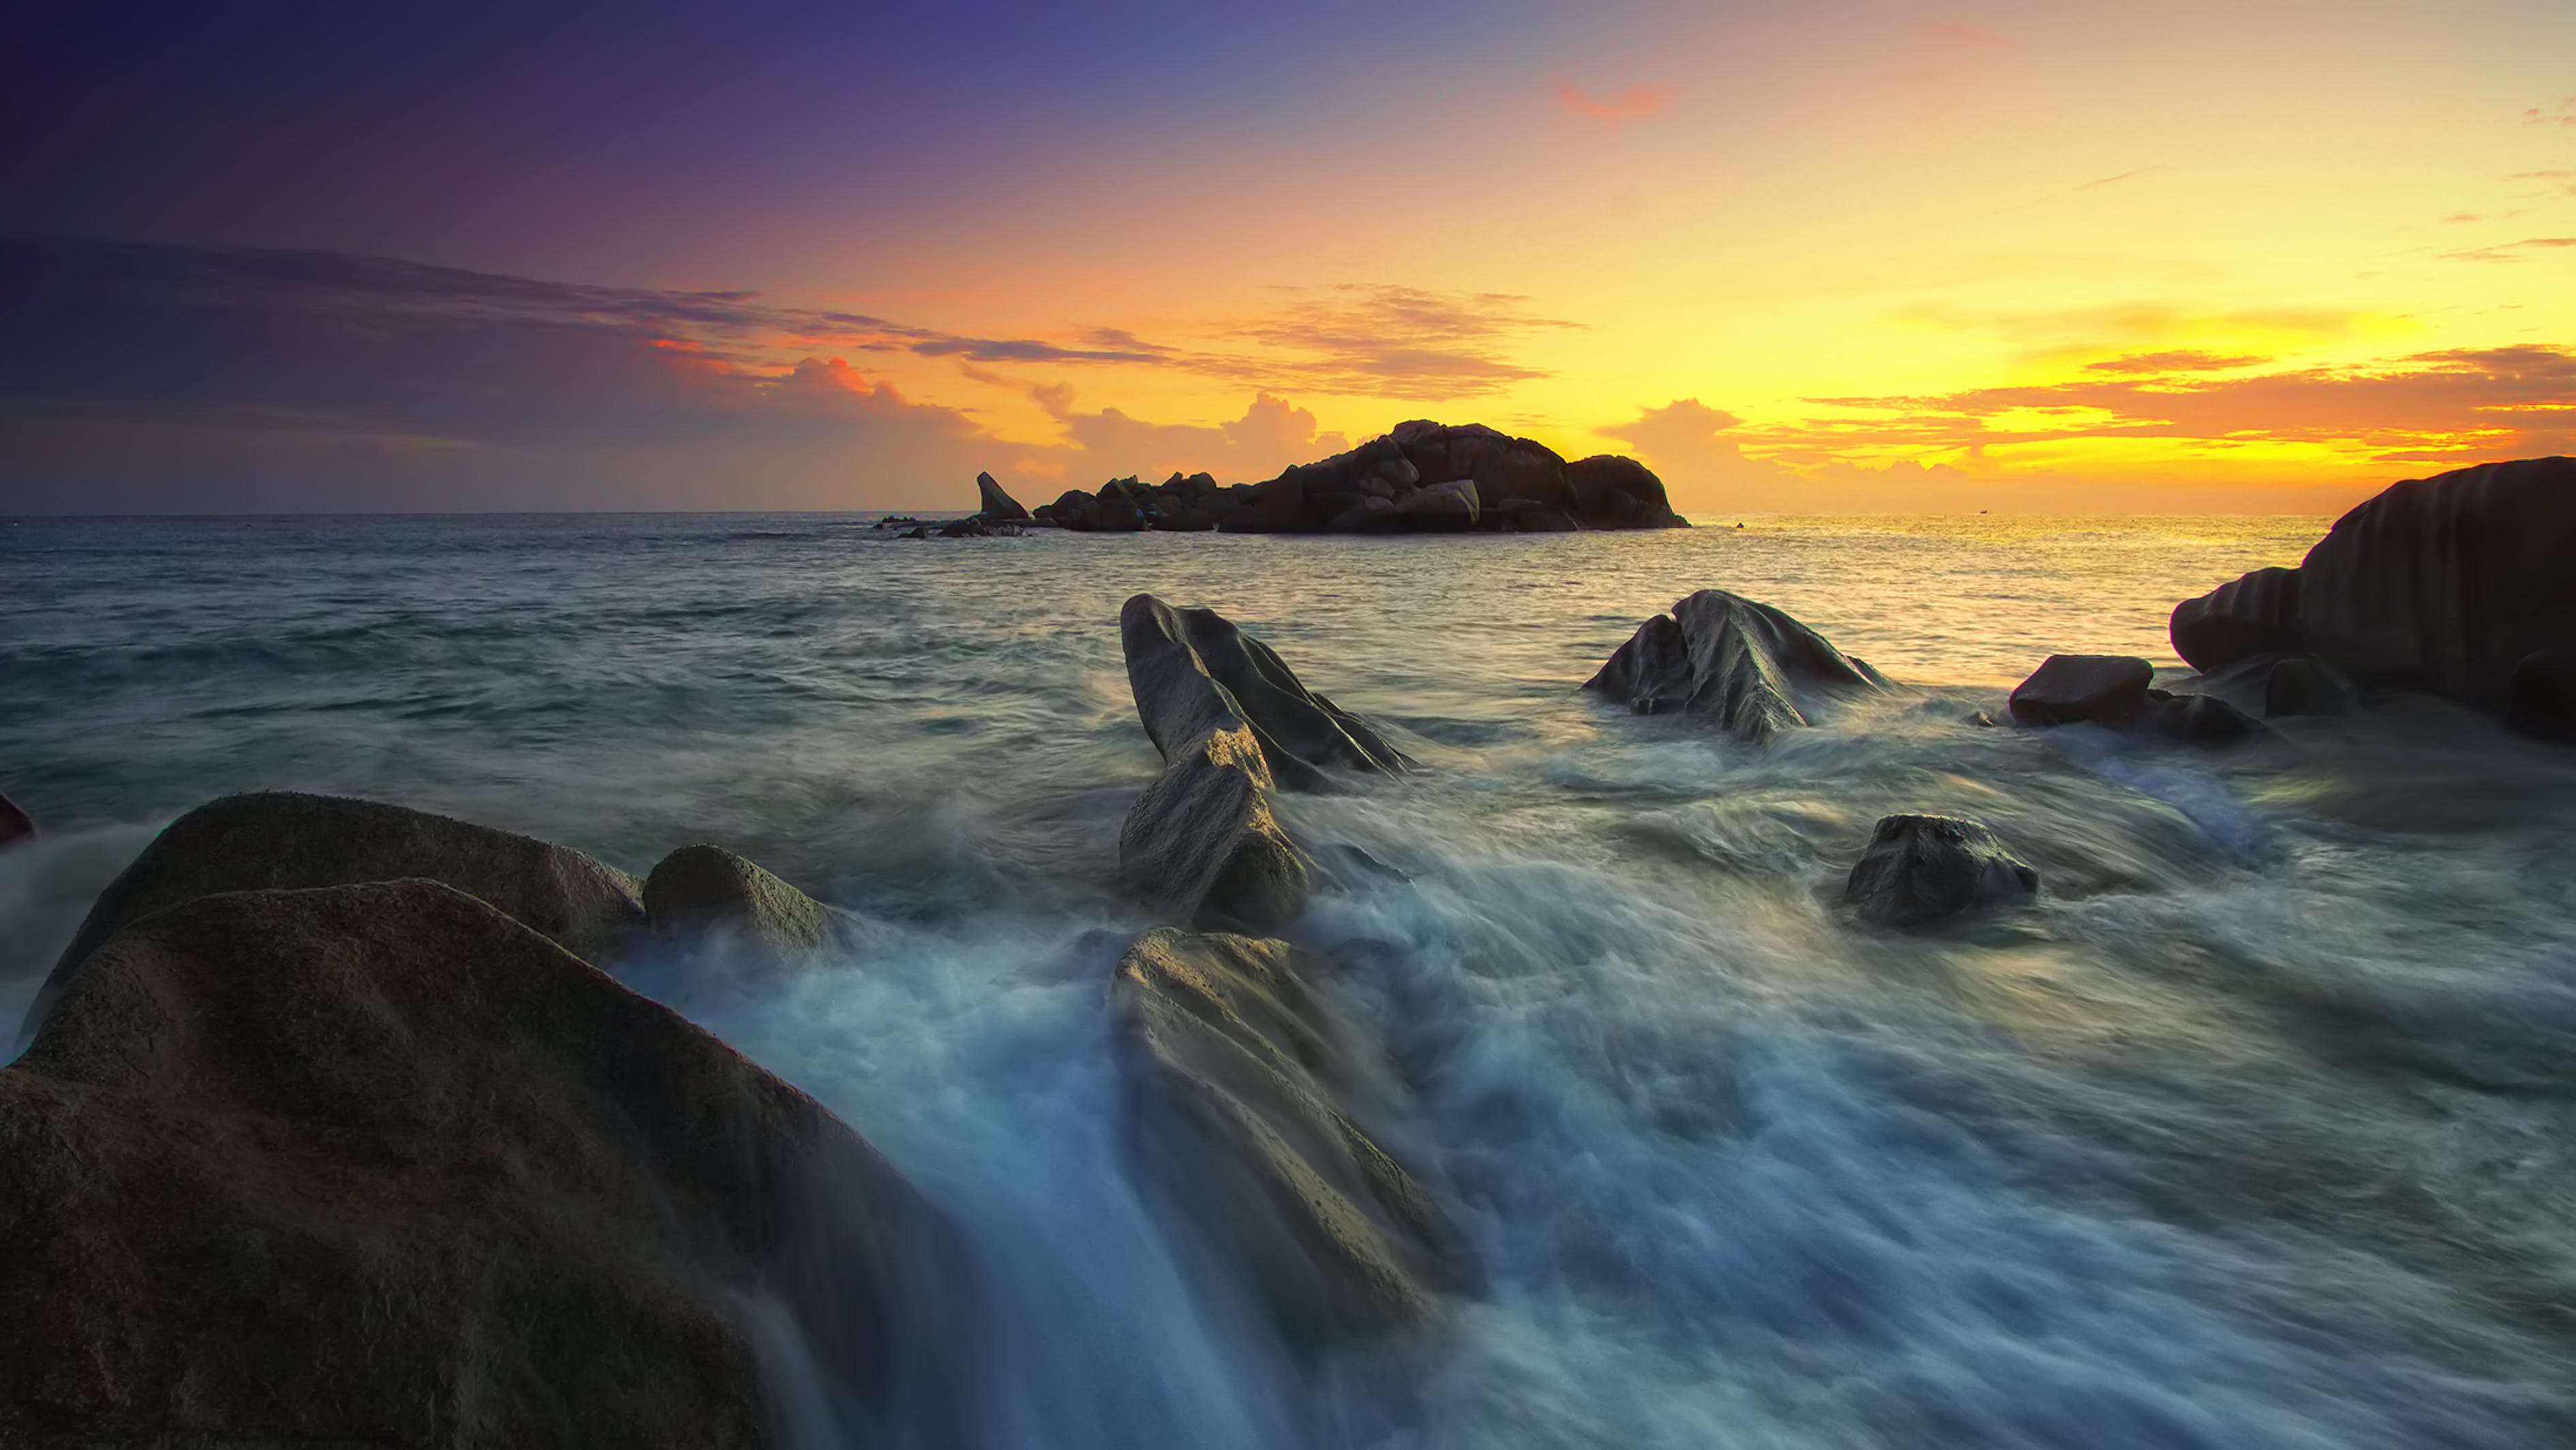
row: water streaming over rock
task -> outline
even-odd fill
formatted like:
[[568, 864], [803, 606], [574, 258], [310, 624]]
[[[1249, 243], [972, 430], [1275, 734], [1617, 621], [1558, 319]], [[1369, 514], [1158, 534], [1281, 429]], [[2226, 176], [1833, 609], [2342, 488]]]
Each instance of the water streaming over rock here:
[[[728, 974], [720, 960], [647, 954], [624, 973], [842, 1113], [962, 1224], [974, 1248], [974, 1438], [993, 1445], [2543, 1445], [2576, 1435], [2576, 759], [2430, 703], [2307, 721], [2229, 751], [1966, 725], [2051, 650], [2147, 654], [2164, 662], [2171, 602], [2305, 549], [2323, 520], [1730, 520], [1684, 533], [1362, 541], [1176, 534], [892, 544], [843, 517], [0, 521], [0, 779], [49, 829], [0, 859], [0, 1017], [13, 1018], [101, 885], [174, 814], [224, 791], [283, 786], [379, 796], [565, 841], [639, 873], [673, 846], [711, 840], [860, 915], [845, 962], [801, 975]], [[1105, 987], [1119, 949], [1151, 919], [1115, 882], [1119, 818], [1159, 763], [1130, 702], [1114, 621], [1141, 590], [1223, 609], [1339, 702], [1393, 728], [1424, 773], [1281, 803], [1303, 838], [1353, 844], [1402, 871], [1324, 895], [1291, 935], [1333, 954], [1338, 1005], [1380, 1043], [1487, 1279], [1432, 1350], [1294, 1362], [1125, 1165]], [[1645, 617], [1706, 586], [1781, 606], [1908, 686], [1758, 749], [1683, 717], [1632, 718], [1574, 689]], [[1914, 936], [1861, 925], [1838, 904], [1841, 879], [1878, 816], [1906, 810], [1981, 818], [2045, 879], [2037, 902]], [[765, 1340], [787, 1423], [828, 1439], [827, 1395], [782, 1328]]]

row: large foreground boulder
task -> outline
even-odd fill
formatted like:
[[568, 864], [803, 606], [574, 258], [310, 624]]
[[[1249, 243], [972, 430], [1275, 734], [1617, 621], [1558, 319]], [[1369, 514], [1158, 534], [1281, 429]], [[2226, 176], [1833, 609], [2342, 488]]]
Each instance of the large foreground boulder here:
[[979, 493], [979, 514], [991, 522], [1028, 522], [1031, 518], [1029, 511], [1002, 488], [989, 472], [979, 472], [976, 481]]
[[2205, 672], [2258, 654], [2303, 652], [2319, 657], [2362, 689], [2417, 689], [2514, 720], [2532, 718], [2512, 705], [2523, 662], [2576, 653], [2576, 539], [2576, 458], [2553, 457], [2482, 465], [2396, 485], [2348, 511], [2294, 569], [2263, 569], [2175, 609], [2172, 630], [2177, 653]]
[[[867, 1437], [889, 1422], [938, 1422], [954, 1235], [902, 1178], [830, 1113], [676, 1015], [626, 989], [522, 922], [448, 886], [419, 880], [206, 896], [121, 925], [81, 963], [25, 1056], [0, 1074], [0, 1444], [36, 1445], [512, 1447], [549, 1444], [731, 1448]], [[770, 1392], [793, 1381], [806, 1391], [789, 1407]]]
[[1978, 822], [1937, 815], [1893, 815], [1879, 821], [1863, 853], [1846, 880], [1845, 897], [1864, 918], [1885, 925], [1911, 927], [1946, 919], [1988, 904], [2029, 898], [2039, 885], [2037, 872], [2010, 852], [1990, 828]]
[[1211, 726], [1190, 742], [1167, 752], [1166, 769], [1138, 797], [1121, 825], [1120, 873], [1131, 888], [1185, 922], [1206, 929], [1273, 931], [1303, 911], [1314, 876], [1311, 861], [1278, 821], [1270, 799], [1276, 784], [1252, 730], [1239, 724]]
[[1780, 610], [1722, 590], [1701, 590], [1677, 602], [1672, 613], [1649, 620], [1584, 685], [1640, 714], [1684, 712], [1712, 717], [1739, 738], [1760, 743], [1783, 729], [1805, 727], [1818, 699], [1889, 687], [1887, 678], [1864, 662], [1846, 656], [1821, 635]]
[[2292, 652], [2298, 649], [2299, 581], [2298, 570], [2275, 567], [2253, 571], [2203, 596], [2176, 605], [2168, 629], [2177, 654], [2196, 669], [2209, 673], [2251, 656]]
[[1144, 934], [1120, 960], [1113, 995], [1134, 1111], [1129, 1140], [1148, 1181], [1161, 1184], [1212, 1245], [1221, 1264], [1242, 1275], [1288, 1344], [1302, 1352], [1342, 1335], [1374, 1333], [1421, 1324], [1435, 1312], [1443, 1293], [1468, 1286], [1474, 1277], [1461, 1235], [1431, 1192], [1384, 1145], [1370, 1120], [1388, 1108], [1361, 1054], [1316, 997], [1316, 979], [1328, 964], [1284, 942], [1162, 928]]
[[809, 955], [824, 948], [832, 938], [830, 910], [749, 859], [711, 845], [699, 844], [677, 849], [658, 863], [643, 883], [641, 898], [649, 927], [658, 937], [685, 940], [713, 933], [727, 935], [764, 957], [781, 960]]
[[2147, 659], [2132, 657], [2063, 654], [2051, 656], [2010, 695], [2010, 712], [2016, 723], [2028, 726], [2055, 726], [2089, 722], [2125, 730], [2137, 725], [2147, 712], [2154, 671]]
[[612, 962], [644, 917], [636, 879], [580, 852], [540, 840], [409, 808], [356, 799], [284, 791], [229, 796], [192, 810], [167, 827], [102, 893], [30, 1007], [23, 1035], [33, 1032], [68, 973], [119, 928], [152, 912], [200, 896], [231, 891], [307, 888], [409, 878], [432, 879], [479, 898], [587, 960]]
[[1212, 728], [1246, 725], [1259, 742], [1272, 775], [1294, 789], [1324, 784], [1326, 768], [1397, 773], [1413, 763], [1365, 721], [1306, 688], [1276, 652], [1211, 609], [1173, 607], [1148, 593], [1127, 600], [1120, 619], [1122, 651], [1139, 714], [1148, 734], [1167, 761]]

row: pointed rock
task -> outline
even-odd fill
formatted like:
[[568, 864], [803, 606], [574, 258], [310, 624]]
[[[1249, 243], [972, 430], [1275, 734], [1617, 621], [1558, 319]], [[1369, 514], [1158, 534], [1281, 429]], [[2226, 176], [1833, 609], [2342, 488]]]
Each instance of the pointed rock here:
[[1009, 495], [988, 472], [979, 473], [976, 480], [979, 492], [979, 513], [991, 522], [1027, 522], [1031, 516], [1027, 509]]
[[1639, 714], [1683, 712], [1711, 717], [1739, 738], [1758, 743], [1782, 730], [1811, 724], [1802, 702], [1889, 687], [1888, 679], [1866, 663], [1847, 656], [1818, 633], [1782, 611], [1722, 590], [1701, 590], [1677, 602], [1672, 613], [1647, 621], [1585, 685]]

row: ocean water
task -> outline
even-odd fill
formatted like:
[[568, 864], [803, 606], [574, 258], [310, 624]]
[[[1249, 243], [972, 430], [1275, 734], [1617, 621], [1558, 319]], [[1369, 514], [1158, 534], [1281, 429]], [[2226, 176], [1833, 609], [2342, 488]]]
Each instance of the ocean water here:
[[[2225, 753], [1965, 725], [2052, 650], [2147, 654], [2167, 664], [2170, 604], [2260, 564], [2296, 562], [2324, 519], [1723, 519], [1685, 533], [1373, 541], [1168, 535], [897, 543], [843, 516], [0, 521], [0, 782], [49, 832], [0, 858], [0, 1021], [13, 1020], [101, 885], [176, 813], [227, 791], [282, 786], [389, 798], [567, 842], [633, 871], [694, 840], [736, 848], [864, 921], [852, 959], [763, 988], [689, 961], [638, 960], [626, 974], [838, 1110], [959, 1220], [984, 1268], [969, 1375], [985, 1444], [1043, 1446], [2527, 1446], [2576, 1443], [2576, 761], [2433, 703], [2401, 701], [2363, 721], [2285, 721], [2273, 739]], [[1407, 874], [1322, 898], [1294, 934], [1337, 953], [1341, 1008], [1383, 1044], [1490, 1282], [1431, 1348], [1292, 1366], [1124, 1171], [1104, 991], [1119, 947], [1152, 919], [1115, 885], [1117, 824], [1158, 763], [1128, 696], [1114, 620], [1145, 590], [1221, 610], [1274, 645], [1313, 687], [1390, 728], [1423, 774], [1283, 803], [1294, 830], [1363, 847]], [[1711, 585], [1786, 607], [1909, 688], [1758, 751], [1674, 717], [1631, 718], [1574, 688], [1647, 616]], [[1838, 907], [1840, 881], [1878, 815], [1907, 809], [1984, 818], [2044, 873], [2034, 906], [1915, 936], [1863, 927]], [[797, 1405], [794, 1344], [772, 1346], [785, 1404], [804, 1443], [830, 1439]]]

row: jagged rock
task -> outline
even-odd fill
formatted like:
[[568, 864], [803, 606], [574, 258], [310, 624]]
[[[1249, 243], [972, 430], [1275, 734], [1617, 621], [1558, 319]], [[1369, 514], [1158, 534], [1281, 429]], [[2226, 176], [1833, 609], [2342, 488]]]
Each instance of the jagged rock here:
[[2250, 715], [2219, 696], [2208, 694], [2175, 695], [2150, 690], [2148, 706], [2140, 718], [2144, 728], [2168, 738], [2200, 746], [2220, 746], [2236, 743], [2264, 733], [2263, 726]]
[[1113, 995], [1133, 1108], [1128, 1141], [1148, 1181], [1164, 1185], [1225, 1263], [1244, 1275], [1288, 1344], [1309, 1353], [1337, 1337], [1417, 1326], [1433, 1315], [1444, 1293], [1470, 1287], [1475, 1277], [1461, 1235], [1432, 1194], [1384, 1146], [1368, 1122], [1376, 1088], [1341, 1028], [1316, 1000], [1314, 982], [1327, 967], [1319, 958], [1282, 942], [1163, 928], [1144, 934], [1120, 960]]
[[477, 897], [588, 960], [612, 962], [643, 918], [637, 880], [580, 852], [535, 839], [409, 808], [357, 799], [285, 792], [228, 796], [193, 810], [170, 825], [104, 890], [30, 1007], [22, 1034], [34, 1031], [68, 974], [112, 933], [136, 919], [195, 897], [224, 892], [318, 887], [407, 878], [433, 879]]
[[812, 954], [827, 945], [831, 936], [830, 910], [749, 859], [711, 845], [699, 844], [675, 850], [654, 867], [642, 886], [641, 897], [648, 925], [658, 935], [678, 938], [716, 930], [736, 937], [765, 955], [783, 959]]
[[1406, 522], [1391, 499], [1363, 493], [1353, 498], [1334, 516], [1323, 532], [1335, 534], [1390, 534], [1404, 532]]
[[2511, 680], [2504, 718], [2510, 728], [2536, 739], [2563, 744], [2576, 743], [2576, 652], [2544, 651], [2528, 655], [2518, 662]]
[[1250, 728], [1237, 724], [1212, 726], [1178, 746], [1165, 749], [1166, 769], [1139, 796], [1121, 825], [1120, 874], [1139, 893], [1197, 928], [1265, 932], [1286, 924], [1303, 910], [1313, 880], [1309, 862], [1275, 817], [1270, 797], [1276, 783]]
[[992, 522], [1017, 522], [1029, 520], [1031, 516], [1028, 510], [1008, 494], [988, 472], [979, 472], [976, 481], [979, 492], [979, 513]]
[[1820, 697], [1888, 687], [1887, 678], [1865, 663], [1845, 655], [1822, 636], [1780, 610], [1724, 590], [1701, 590], [1677, 602], [1672, 613], [1648, 620], [1585, 685], [1640, 714], [1685, 712], [1713, 717], [1739, 738], [1759, 743], [1781, 730], [1809, 725], [1807, 710]]
[[1951, 917], [1988, 903], [2029, 898], [2039, 886], [2038, 872], [2012, 854], [1988, 827], [1978, 822], [1936, 815], [1892, 815], [1879, 821], [1864, 852], [1847, 879], [1844, 896], [1866, 919], [1886, 925], [1915, 926]]
[[1326, 767], [1396, 773], [1413, 763], [1365, 721], [1305, 687], [1277, 653], [1209, 608], [1174, 608], [1149, 593], [1130, 597], [1121, 611], [1121, 642], [1131, 687], [1146, 731], [1166, 760], [1210, 729], [1246, 724], [1258, 741], [1269, 770], [1292, 789], [1314, 788], [1324, 783]]
[[2143, 658], [2082, 655], [2052, 655], [2010, 696], [2010, 711], [2016, 723], [2027, 726], [2054, 726], [2090, 721], [2125, 730], [2137, 724], [2146, 712], [2154, 668]]
[[2215, 671], [2251, 656], [2295, 652], [2299, 647], [2299, 570], [2275, 567], [2253, 571], [2205, 595], [2176, 605], [2168, 629], [2177, 654], [2201, 672]]
[[1098, 500], [1091, 494], [1079, 489], [1069, 489], [1045, 509], [1059, 526], [1071, 531], [1082, 532], [1096, 531], [1098, 527]]
[[32, 816], [4, 793], [0, 793], [0, 848], [33, 838], [38, 834], [38, 828]]
[[[957, 1346], [941, 1342], [961, 1272], [954, 1233], [869, 1145], [807, 1097], [485, 902], [429, 880], [201, 896], [122, 926], [84, 958], [32, 1046], [0, 1075], [0, 1364], [0, 1444], [767, 1447], [792, 1431], [837, 1444], [893, 1420], [940, 1421]], [[804, 1423], [782, 1425], [761, 1343], [798, 1342], [814, 1361]]]
[[1144, 514], [1135, 495], [1114, 481], [1101, 489], [1097, 495], [1093, 527], [1101, 532], [1140, 532], [1146, 527]]
[[2519, 663], [2534, 654], [2576, 648], [2576, 458], [2557, 457], [2490, 464], [2397, 484], [2346, 513], [2308, 553], [2298, 573], [2300, 646], [2327, 659], [2361, 686], [2420, 689], [2493, 714], [2508, 709]]
[[2266, 718], [2302, 716], [2340, 716], [2355, 713], [2360, 707], [2360, 694], [2351, 681], [2326, 661], [2303, 655], [2280, 659], [2265, 673], [2262, 712]]

